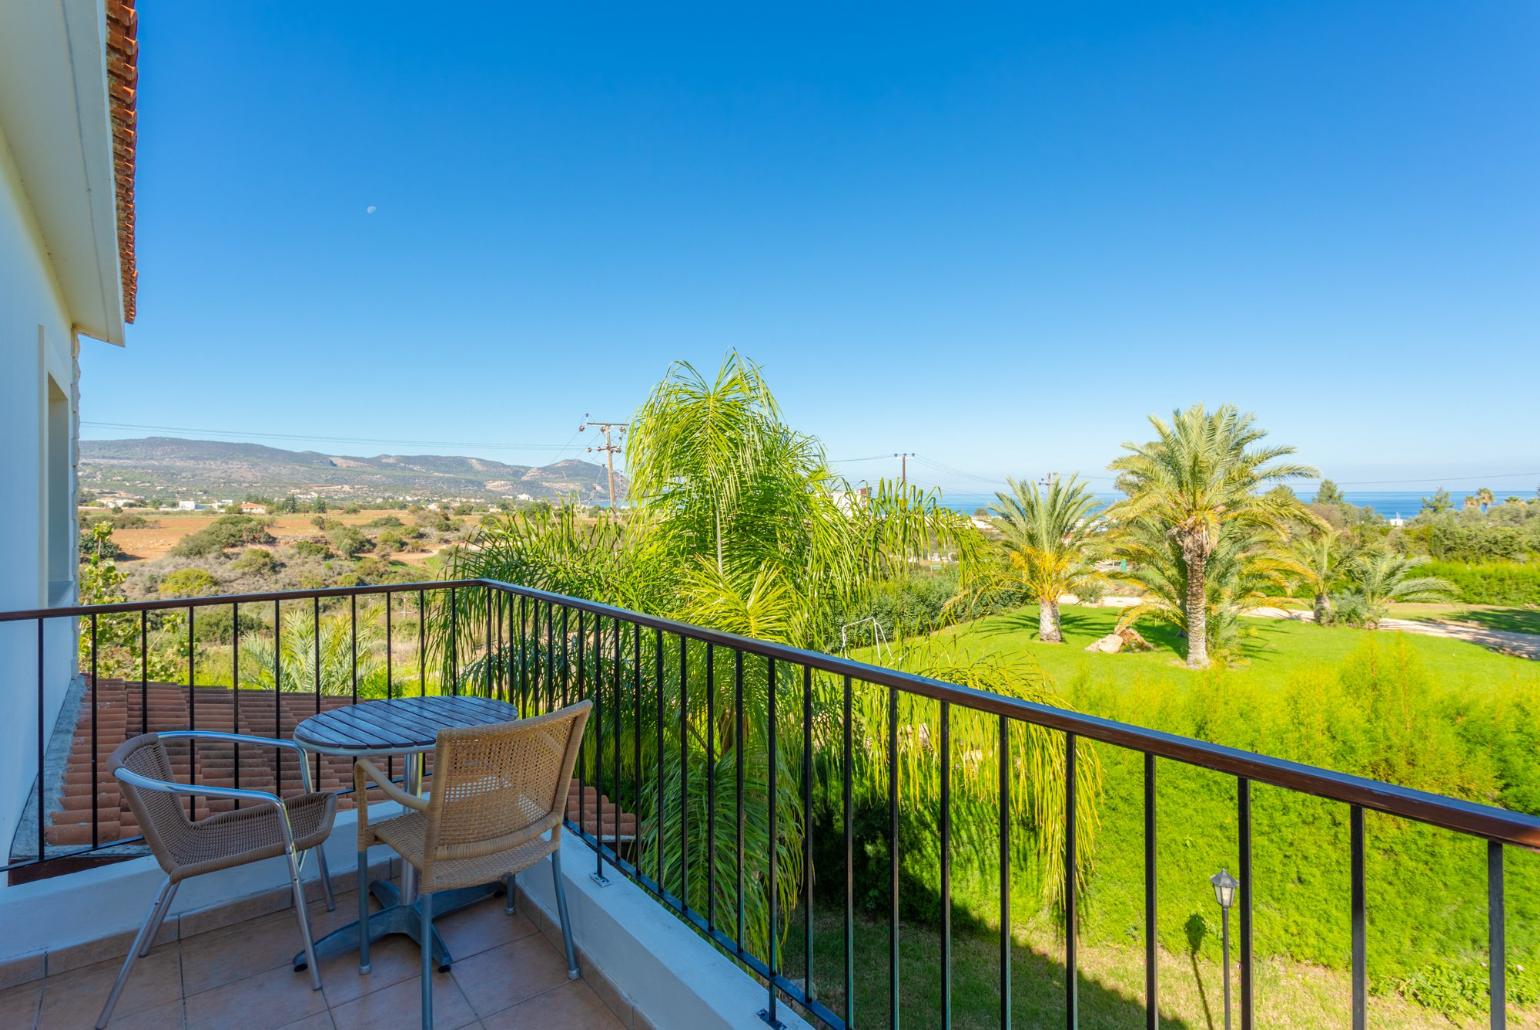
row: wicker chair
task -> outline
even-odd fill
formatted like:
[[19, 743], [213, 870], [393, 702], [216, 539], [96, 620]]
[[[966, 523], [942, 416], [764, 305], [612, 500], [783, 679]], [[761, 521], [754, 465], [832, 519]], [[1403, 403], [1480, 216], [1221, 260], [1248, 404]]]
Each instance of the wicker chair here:
[[[297, 917], [314, 989], [321, 989], [300, 874], [302, 852], [315, 850], [328, 911], [336, 906], [322, 845], [332, 830], [336, 809], [335, 794], [313, 792], [305, 753], [292, 741], [204, 731], [146, 733], [126, 741], [113, 752], [109, 766], [166, 878], [154, 900], [148, 917], [138, 932], [95, 1026], [106, 1027], [136, 959], [146, 955], [182, 881], [191, 877], [286, 855]], [[163, 742], [170, 740], [209, 741], [289, 749], [298, 752], [303, 793], [285, 799], [263, 791], [178, 783]], [[195, 821], [186, 813], [181, 797], [228, 798], [250, 804]]]
[[[505, 880], [508, 887], [508, 912], [512, 911], [514, 876], [550, 855], [570, 978], [578, 977], [560, 866], [560, 832], [572, 773], [592, 703], [585, 701], [543, 716], [507, 723], [441, 730], [436, 738], [430, 795], [421, 799], [398, 788], [384, 771], [366, 758], [355, 762], [355, 797], [362, 798], [368, 786], [376, 786], [408, 810], [403, 814], [375, 824], [369, 821], [367, 803], [358, 806], [358, 868], [365, 879], [368, 847], [376, 843], [387, 844], [418, 870], [421, 955], [422, 1027], [432, 1026], [431, 931], [433, 893]], [[370, 972], [368, 892], [360, 891], [359, 945], [361, 973]]]

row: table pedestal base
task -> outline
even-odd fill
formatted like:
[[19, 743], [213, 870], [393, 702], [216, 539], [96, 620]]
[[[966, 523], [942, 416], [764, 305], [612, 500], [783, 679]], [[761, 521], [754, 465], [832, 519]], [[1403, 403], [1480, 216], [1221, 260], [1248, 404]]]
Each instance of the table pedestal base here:
[[[370, 892], [382, 905], [382, 910], [369, 914], [369, 937], [371, 944], [385, 937], [396, 934], [405, 935], [422, 947], [421, 932], [421, 911], [417, 903], [403, 904], [399, 888], [387, 881], [372, 881], [369, 886]], [[433, 894], [432, 915], [435, 920], [500, 893], [500, 883], [440, 892]], [[315, 941], [314, 948], [317, 960], [357, 950], [359, 939], [359, 923], [355, 921]], [[431, 931], [432, 955], [439, 972], [450, 971], [453, 958], [435, 926]], [[302, 950], [293, 958], [293, 968], [297, 971], [305, 969], [308, 963]]]

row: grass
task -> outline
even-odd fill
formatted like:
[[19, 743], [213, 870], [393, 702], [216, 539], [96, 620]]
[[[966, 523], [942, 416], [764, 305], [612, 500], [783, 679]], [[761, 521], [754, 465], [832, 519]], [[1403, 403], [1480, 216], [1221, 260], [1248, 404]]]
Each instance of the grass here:
[[[1199, 673], [1182, 667], [1179, 638], [1165, 627], [1142, 628], [1155, 650], [1119, 655], [1087, 654], [1085, 645], [1112, 630], [1119, 612], [1075, 607], [1064, 610], [1065, 645], [1036, 642], [1037, 611], [1029, 608], [942, 631], [918, 645], [955, 663], [984, 657], [1034, 664], [1067, 702], [1088, 713], [1445, 793], [1540, 813], [1540, 779], [1531, 759], [1540, 734], [1540, 663], [1499, 655], [1463, 641], [1263, 619], [1248, 620], [1249, 637], [1234, 662]], [[1423, 998], [1455, 1023], [1475, 1017], [1485, 957], [1485, 849], [1481, 842], [1369, 812], [1367, 830], [1369, 971], [1376, 1025], [1413, 1026], [1444, 1020], [1399, 993], [1411, 982], [1432, 984]], [[1350, 943], [1347, 808], [1341, 805], [1256, 784], [1252, 787], [1257, 1007], [1270, 1025], [1319, 1027], [1346, 1013]], [[1238, 869], [1235, 779], [1165, 761], [1158, 764], [1158, 926], [1163, 974], [1162, 1012], [1180, 1026], [1209, 1026], [1219, 1003], [1209, 971], [1218, 964], [1217, 912], [1207, 878], [1222, 865]], [[1131, 1025], [1127, 1007], [1143, 1005], [1143, 758], [1117, 748], [1082, 742], [1100, 760], [1106, 777], [1091, 878], [1082, 902], [1082, 990], [1088, 1026]], [[961, 1026], [997, 1019], [997, 986], [963, 981], [998, 968], [998, 867], [965, 852], [954, 857], [954, 1011]], [[1017, 975], [1018, 1015], [1031, 1023], [1058, 1021], [1063, 978], [1056, 918], [1037, 908], [1029, 883], [1013, 885], [1013, 920], [1026, 973]], [[1533, 966], [1540, 954], [1540, 856], [1510, 848], [1506, 857], [1509, 960]], [[918, 1012], [935, 1003], [938, 954], [934, 943], [903, 959]], [[886, 963], [866, 961], [856, 989], [863, 1006], [886, 1005]], [[1511, 996], [1533, 1011], [1531, 973], [1510, 974]], [[858, 954], [885, 956], [886, 923], [877, 923]], [[824, 944], [821, 914], [815, 949], [839, 955], [839, 936]], [[935, 940], [935, 928], [916, 926], [915, 941]]]

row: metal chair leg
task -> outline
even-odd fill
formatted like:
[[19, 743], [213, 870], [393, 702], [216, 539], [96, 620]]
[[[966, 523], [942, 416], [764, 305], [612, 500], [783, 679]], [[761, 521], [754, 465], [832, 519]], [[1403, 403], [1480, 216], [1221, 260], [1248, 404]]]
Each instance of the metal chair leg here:
[[576, 980], [580, 974], [576, 961], [569, 916], [564, 887], [564, 878], [561, 871], [560, 854], [559, 850], [552, 853], [551, 860], [558, 911], [563, 936], [569, 979]]
[[419, 895], [420, 918], [421, 990], [421, 1025], [424, 1030], [431, 1030], [433, 1022], [432, 1011], [432, 975], [433, 971], [432, 944], [432, 895], [427, 893]]
[[305, 956], [310, 973], [314, 990], [321, 990], [322, 986], [309, 923], [306, 899], [303, 884], [299, 871], [299, 857], [291, 846], [286, 851], [290, 872], [291, 884], [296, 912], [302, 936]]
[[145, 957], [154, 944], [154, 940], [169, 910], [180, 883], [178, 882], [170, 884], [153, 916], [150, 930], [145, 936], [139, 952], [139, 957]]
[[358, 921], [359, 933], [360, 974], [368, 974], [371, 970], [369, 924], [369, 894], [367, 872], [367, 851], [359, 851], [357, 855], [358, 879], [359, 917]]
[[321, 881], [327, 912], [335, 911], [336, 905], [333, 886], [325, 853], [325, 841], [312, 850], [316, 853], [318, 864], [318, 873]]
[[168, 878], [162, 885], [152, 902], [151, 910], [133, 942], [96, 1023], [97, 1030], [106, 1027], [123, 990], [133, 965], [147, 947], [147, 942], [153, 937], [152, 926], [158, 923], [157, 917], [175, 889]]
[[505, 878], [505, 913], [511, 916], [516, 913], [516, 893], [517, 885], [516, 874], [508, 874]]

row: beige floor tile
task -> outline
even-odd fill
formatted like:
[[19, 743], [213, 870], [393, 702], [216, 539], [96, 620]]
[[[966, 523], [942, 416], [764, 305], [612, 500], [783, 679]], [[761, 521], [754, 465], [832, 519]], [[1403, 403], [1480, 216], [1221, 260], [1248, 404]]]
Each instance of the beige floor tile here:
[[[79, 1028], [93, 1025], [121, 967], [121, 960], [108, 960], [44, 980], [39, 1027]], [[162, 946], [136, 962], [114, 1012], [115, 1019], [122, 1020], [139, 1012], [181, 1000], [180, 955], [176, 944]]]
[[121, 1017], [116, 1012], [110, 1024], [111, 1030], [175, 1030], [185, 1026], [184, 1006], [180, 1000]]
[[490, 1030], [596, 1030], [622, 1030], [622, 1025], [609, 1009], [589, 987], [580, 980], [569, 982], [483, 1019], [483, 1025]]
[[309, 973], [297, 973], [283, 966], [200, 993], [188, 996], [186, 1004], [187, 1024], [190, 1028], [219, 1028], [240, 1026], [244, 1030], [281, 1027], [326, 1010], [324, 992], [312, 990]]
[[0, 992], [0, 1026], [9, 1027], [30, 1027], [35, 1023], [43, 990], [43, 981], [35, 981]]
[[[189, 996], [266, 971], [287, 965], [303, 947], [297, 920], [292, 909], [260, 917], [242, 924], [182, 940], [184, 990]], [[309, 910], [312, 932], [316, 940], [352, 920], [348, 914], [356, 912], [356, 896], [351, 894], [339, 899], [336, 911], [328, 913], [322, 903], [313, 904]]]
[[[420, 978], [415, 976], [389, 987], [366, 995], [354, 1001], [333, 1008], [332, 1013], [337, 1030], [411, 1030], [421, 1025]], [[450, 974], [435, 974], [433, 986], [433, 1026], [445, 1030], [452, 1030], [476, 1023], [477, 1016]]]
[[536, 927], [520, 913], [510, 916], [504, 910], [502, 898], [493, 898], [435, 921], [435, 925], [457, 962], [490, 949], [536, 933]]
[[541, 935], [535, 934], [454, 963], [453, 975], [478, 1015], [486, 1017], [568, 981], [565, 962]]
[[420, 969], [420, 952], [415, 942], [402, 935], [392, 935], [371, 944], [371, 972], [367, 975], [359, 973], [357, 949], [321, 960], [321, 973], [328, 1004], [334, 1008], [358, 998], [391, 986], [405, 979], [417, 980]]

